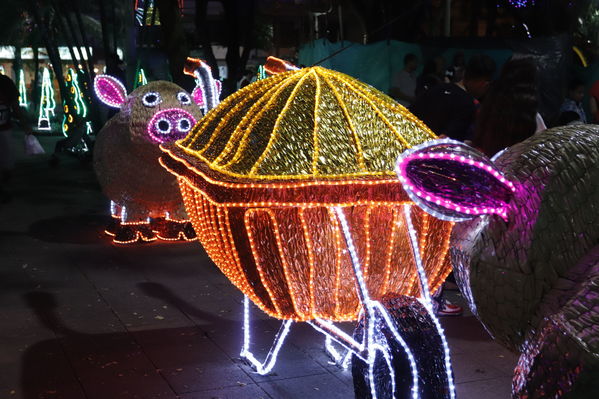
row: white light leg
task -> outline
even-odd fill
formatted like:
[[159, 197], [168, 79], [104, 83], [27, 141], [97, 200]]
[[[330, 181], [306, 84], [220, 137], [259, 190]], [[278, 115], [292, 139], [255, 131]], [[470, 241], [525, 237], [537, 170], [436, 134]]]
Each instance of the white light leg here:
[[275, 338], [272, 346], [263, 362], [258, 361], [250, 350], [250, 307], [249, 298], [244, 295], [244, 322], [243, 329], [244, 337], [242, 350], [240, 356], [245, 359], [251, 364], [258, 374], [263, 375], [267, 374], [271, 371], [275, 364], [277, 359], [278, 353], [289, 331], [293, 320], [284, 320]]

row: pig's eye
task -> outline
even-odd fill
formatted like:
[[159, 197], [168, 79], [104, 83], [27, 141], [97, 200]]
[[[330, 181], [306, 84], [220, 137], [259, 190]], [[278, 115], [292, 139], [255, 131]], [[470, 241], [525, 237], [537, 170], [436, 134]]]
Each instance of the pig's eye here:
[[183, 118], [179, 120], [177, 127], [179, 131], [183, 133], [187, 133], [191, 128], [191, 123], [189, 119], [187, 118]]
[[177, 95], [177, 98], [182, 105], [187, 105], [191, 104], [191, 99], [189, 95], [187, 93], [183, 92], [179, 92]]
[[154, 107], [160, 103], [162, 101], [160, 96], [159, 93], [155, 92], [147, 92], [142, 98], [142, 102], [144, 106], [149, 107]]

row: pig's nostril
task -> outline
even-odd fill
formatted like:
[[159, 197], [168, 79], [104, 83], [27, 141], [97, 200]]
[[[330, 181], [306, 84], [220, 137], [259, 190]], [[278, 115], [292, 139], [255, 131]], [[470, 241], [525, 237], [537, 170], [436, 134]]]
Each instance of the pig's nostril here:
[[156, 125], [157, 129], [160, 133], [165, 134], [169, 133], [171, 129], [171, 125], [169, 121], [165, 119], [161, 119], [157, 121]]
[[189, 131], [191, 127], [191, 123], [189, 119], [187, 118], [181, 118], [178, 123], [178, 130], [181, 132], [187, 132]]

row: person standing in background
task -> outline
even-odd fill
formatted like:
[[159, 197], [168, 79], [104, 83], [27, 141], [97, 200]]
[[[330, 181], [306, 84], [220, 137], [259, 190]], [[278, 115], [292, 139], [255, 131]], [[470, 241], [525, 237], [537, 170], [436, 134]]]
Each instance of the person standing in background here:
[[599, 79], [591, 87], [589, 94], [589, 104], [590, 115], [587, 121], [594, 123], [599, 123]]
[[9, 194], [4, 188], [10, 179], [14, 165], [14, 154], [11, 147], [11, 143], [13, 128], [11, 119], [14, 118], [18, 119], [27, 136], [33, 133], [25, 112], [19, 105], [19, 92], [13, 81], [5, 75], [0, 75], [0, 202], [8, 202], [11, 198]]
[[438, 85], [425, 92], [414, 101], [410, 107], [410, 111], [427, 125], [435, 134], [445, 136], [457, 140], [463, 141], [470, 138], [473, 124], [479, 100], [484, 96], [489, 86], [495, 70], [495, 63], [491, 58], [485, 55], [474, 55], [469, 60], [463, 80], [453, 83], [447, 83]]
[[587, 123], [587, 119], [586, 114], [583, 108], [582, 101], [584, 97], [584, 93], [585, 89], [583, 82], [577, 79], [573, 79], [570, 83], [568, 87], [568, 92], [566, 98], [562, 104], [560, 108], [560, 113], [568, 111], [576, 112], [579, 116], [579, 120], [583, 123]]
[[416, 70], [418, 66], [418, 59], [414, 53], [408, 53], [404, 58], [404, 68], [395, 75], [393, 79], [390, 91], [390, 95], [406, 108], [414, 101], [417, 83]]
[[540, 130], [544, 130], [545, 126], [538, 112], [537, 75], [537, 66], [531, 58], [509, 59], [502, 68], [499, 78], [493, 82], [480, 107], [476, 117], [473, 145], [490, 157], [502, 150], [528, 138]]
[[419, 96], [426, 91], [435, 86], [439, 84], [443, 83], [443, 73], [444, 61], [442, 57], [437, 57], [426, 62], [421, 73], [417, 79], [417, 83], [415, 93], [415, 97]]

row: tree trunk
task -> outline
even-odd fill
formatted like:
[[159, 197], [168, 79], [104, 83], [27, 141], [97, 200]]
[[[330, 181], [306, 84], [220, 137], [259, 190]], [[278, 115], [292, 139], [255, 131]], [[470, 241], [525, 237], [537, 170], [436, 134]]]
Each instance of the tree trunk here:
[[226, 61], [228, 74], [223, 83], [223, 98], [234, 92], [237, 88], [237, 82], [241, 77], [242, 71], [240, 71], [240, 66], [239, 41], [237, 0], [225, 0], [223, 2], [225, 14], [225, 22], [228, 27], [226, 41], [227, 51], [225, 59]]
[[183, 70], [185, 60], [189, 53], [186, 37], [180, 19], [180, 15], [177, 0], [156, 0], [156, 4], [159, 12], [162, 31], [164, 39], [164, 49], [168, 57], [170, 70], [173, 81], [183, 87], [188, 86]]
[[[225, 97], [233, 92], [237, 89], [237, 83], [243, 75], [251, 49], [253, 42], [254, 31], [253, 27], [254, 13], [254, 0], [227, 0], [223, 2], [225, 11], [225, 20], [228, 27], [226, 40], [227, 50], [226, 59], [228, 71], [228, 76], [223, 85], [223, 97]], [[239, 53], [240, 43], [240, 38], [243, 38], [244, 53], [241, 57]]]
[[38, 44], [35, 40], [32, 44], [33, 48], [34, 60], [34, 76], [33, 85], [31, 93], [31, 101], [32, 105], [31, 110], [37, 110], [38, 108], [41, 93], [38, 89], [39, 85], [39, 51]]
[[88, 61], [89, 57], [83, 55], [88, 53], [86, 50], [84, 54], [82, 49], [85, 47], [83, 42], [78, 35], [78, 31], [75, 27], [73, 23], [71, 15], [66, 8], [61, 6], [61, 11], [62, 11], [70, 34], [78, 51], [77, 52], [80, 56], [79, 62], [82, 66], [84, 71], [86, 74], [86, 79], [89, 85], [90, 68]]
[[20, 72], [23, 68], [21, 54], [21, 50], [22, 48], [20, 42], [15, 44], [15, 52], [13, 66], [13, 71], [15, 74], [15, 83], [17, 88], [20, 88], [21, 75]]
[[116, 8], [114, 0], [110, 0], [111, 19], [112, 24], [113, 44], [113, 48], [116, 53], [118, 46], [117, 42], [118, 34], [118, 28], [116, 14]]
[[74, 69], [78, 69], [79, 60], [75, 53], [74, 49], [74, 45], [69, 34], [66, 24], [62, 16], [62, 11], [58, 6], [56, 0], [51, 0], [51, 5], [54, 10], [54, 17], [58, 22], [58, 26], [62, 35], [62, 36], [66, 43], [73, 62]]
[[196, 33], [199, 37], [200, 42], [202, 47], [205, 60], [212, 69], [212, 74], [215, 79], [220, 79], [220, 74], [217, 62], [213, 51], [208, 28], [207, 15], [207, 0], [196, 0], [196, 13], [195, 17]]
[[61, 61], [56, 43], [49, 30], [47, 20], [44, 20], [41, 15], [38, 7], [34, 0], [29, 0], [28, 2], [29, 10], [33, 16], [35, 23], [40, 30], [43, 43], [47, 50], [54, 72], [56, 78], [58, 82], [59, 90], [63, 103], [71, 109], [73, 106], [73, 101], [67, 90], [62, 69]]
[[108, 20], [107, 22], [104, 0], [99, 0], [98, 5], [99, 3], [100, 19], [102, 34], [102, 38], [104, 53], [104, 57], [107, 63], [108, 62], [109, 56], [112, 52], [110, 45], [108, 29]]
[[88, 71], [90, 75], [90, 79], [94, 77], [95, 74], [93, 70], [94, 64], [92, 60], [92, 52], [90, 44], [87, 38], [86, 32], [83, 24], [80, 10], [79, 5], [76, 0], [73, 5], [75, 16], [79, 30], [85, 50], [86, 58], [87, 56]]

